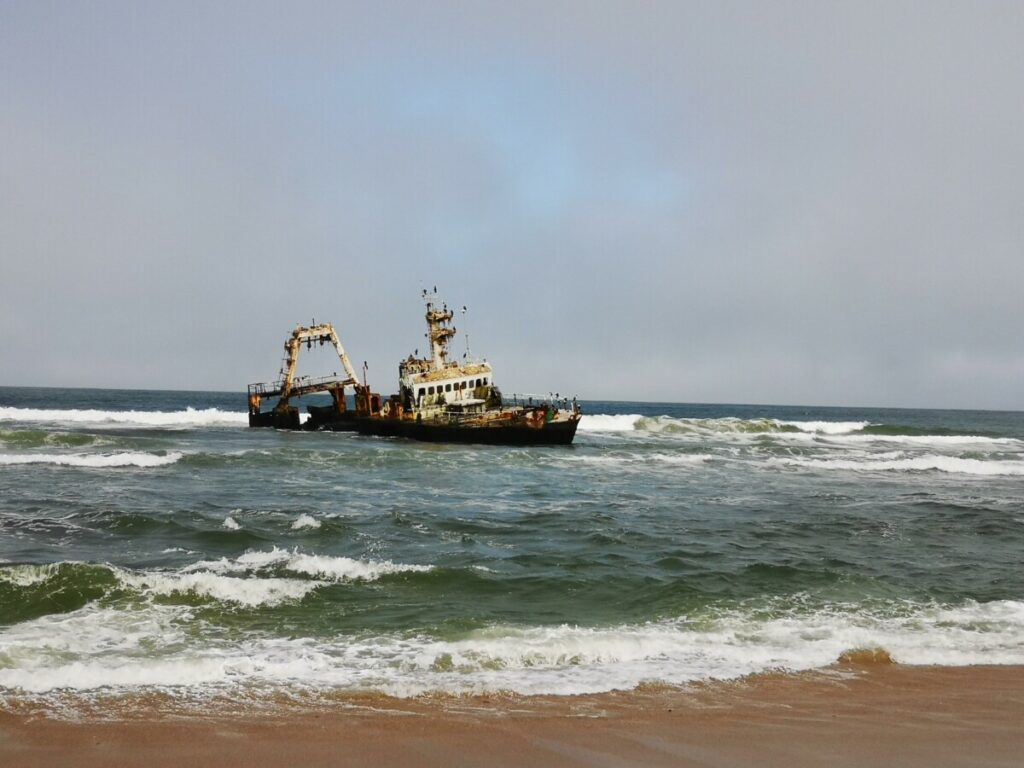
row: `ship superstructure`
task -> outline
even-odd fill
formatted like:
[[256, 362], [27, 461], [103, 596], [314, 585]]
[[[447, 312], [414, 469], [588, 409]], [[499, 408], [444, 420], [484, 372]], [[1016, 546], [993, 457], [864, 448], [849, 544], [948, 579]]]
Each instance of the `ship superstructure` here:
[[493, 369], [486, 360], [477, 361], [469, 358], [468, 351], [464, 362], [450, 359], [449, 345], [458, 330], [452, 324], [454, 313], [445, 303], [439, 302], [436, 289], [432, 292], [423, 291], [423, 296], [426, 306], [427, 339], [430, 352], [429, 358], [418, 358], [412, 355], [399, 363], [399, 403], [404, 411], [429, 419], [454, 410], [465, 414], [482, 412], [488, 404], [500, 403], [500, 395], [493, 385]]

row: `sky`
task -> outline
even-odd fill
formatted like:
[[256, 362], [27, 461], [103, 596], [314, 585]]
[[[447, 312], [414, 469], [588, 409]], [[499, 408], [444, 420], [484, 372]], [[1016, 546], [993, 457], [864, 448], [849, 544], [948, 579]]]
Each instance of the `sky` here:
[[[86, 3], [0, 0], [0, 385], [239, 390], [277, 374], [285, 338], [297, 323], [333, 322], [356, 365], [368, 362], [370, 384], [386, 394], [397, 388], [397, 360], [425, 346], [421, 289], [435, 286], [458, 313], [455, 349], [488, 359], [504, 392], [576, 394], [585, 399], [826, 405], [1024, 409], [1024, 5], [1019, 2], [336, 2]], [[300, 359], [300, 372], [330, 372], [339, 366], [324, 350]]]

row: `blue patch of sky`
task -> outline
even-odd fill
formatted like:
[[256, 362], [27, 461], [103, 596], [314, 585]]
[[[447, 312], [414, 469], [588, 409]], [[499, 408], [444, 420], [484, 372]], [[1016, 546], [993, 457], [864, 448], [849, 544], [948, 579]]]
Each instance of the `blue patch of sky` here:
[[583, 193], [578, 143], [583, 140], [582, 132], [550, 87], [540, 76], [522, 71], [448, 71], [423, 72], [397, 82], [394, 94], [395, 116], [409, 124], [429, 124], [483, 142], [502, 171], [512, 195], [518, 216], [530, 219], [558, 215]]
[[[304, 72], [293, 71], [278, 83], [286, 106], [304, 114], [316, 113], [329, 125], [341, 126], [355, 120], [372, 133], [375, 121], [383, 121], [379, 128], [395, 136], [449, 136], [475, 153], [466, 163], [485, 161], [484, 174], [494, 172], [494, 206], [467, 211], [457, 199], [435, 201], [429, 216], [419, 220], [419, 241], [428, 256], [456, 265], [470, 263], [510, 226], [518, 229], [551, 225], [596, 201], [643, 221], [662, 220], [667, 212], [673, 219], [690, 195], [676, 163], [660, 155], [657, 100], [645, 93], [610, 94], [608, 83], [568, 75], [535, 64], [507, 60], [495, 61], [470, 69], [451, 59], [408, 55], [388, 59], [388, 63], [351, 62], [345, 67], [320, 66]], [[334, 142], [339, 134], [326, 126], [321, 139]], [[314, 147], [307, 149], [333, 152], [328, 146]]]

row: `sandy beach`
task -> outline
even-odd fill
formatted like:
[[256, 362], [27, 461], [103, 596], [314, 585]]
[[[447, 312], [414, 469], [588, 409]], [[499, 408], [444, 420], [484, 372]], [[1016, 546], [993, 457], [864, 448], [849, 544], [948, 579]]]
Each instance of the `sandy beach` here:
[[181, 710], [173, 701], [120, 699], [121, 705], [69, 719], [35, 706], [9, 706], [0, 716], [0, 764], [14, 768], [67, 765], [86, 766], [407, 766], [731, 766], [1018, 766], [1024, 753], [1024, 667], [936, 668], [872, 664], [838, 666], [820, 673], [758, 675], [742, 681], [576, 697], [451, 697], [404, 700], [379, 697], [351, 698], [309, 706], [294, 703], [248, 711], [217, 706], [205, 712]]

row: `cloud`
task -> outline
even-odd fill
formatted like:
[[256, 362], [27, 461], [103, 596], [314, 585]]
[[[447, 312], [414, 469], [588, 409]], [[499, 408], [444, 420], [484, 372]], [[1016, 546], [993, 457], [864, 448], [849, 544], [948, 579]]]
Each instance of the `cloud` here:
[[280, 343], [293, 325], [313, 318], [336, 322], [354, 359], [370, 361], [372, 382], [388, 390], [398, 358], [422, 345], [419, 288], [437, 283], [455, 305], [468, 304], [473, 351], [490, 357], [506, 390], [570, 390], [591, 398], [1021, 408], [1022, 322], [1024, 159], [1019, 51], [1024, 15], [1017, 4], [645, 4], [387, 5], [301, 3], [287, 10], [259, 4], [181, 10], [108, 3], [82, 8], [5, 4], [0, 25], [0, 320], [6, 384], [238, 387], [276, 372]]

